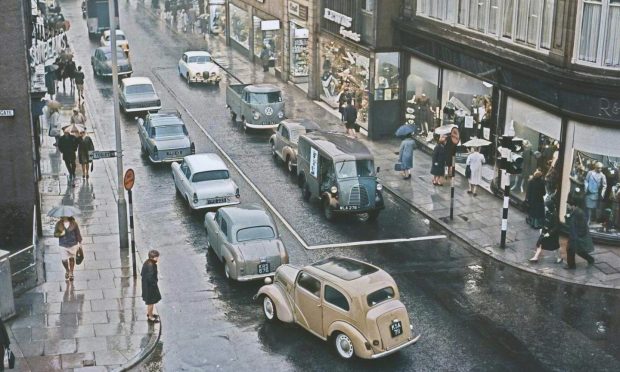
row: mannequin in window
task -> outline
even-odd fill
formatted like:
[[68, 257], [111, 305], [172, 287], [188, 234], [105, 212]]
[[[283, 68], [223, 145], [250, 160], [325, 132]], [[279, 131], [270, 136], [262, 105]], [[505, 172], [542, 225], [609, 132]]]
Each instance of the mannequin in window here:
[[594, 169], [589, 171], [586, 176], [584, 182], [584, 186], [586, 194], [585, 201], [585, 216], [587, 224], [589, 225], [592, 219], [596, 220], [596, 212], [603, 195], [605, 195], [607, 187], [606, 178], [602, 172], [603, 168], [603, 164], [601, 162], [597, 162], [594, 167]]
[[422, 130], [424, 135], [429, 132], [429, 123], [432, 123], [432, 113], [430, 109], [430, 100], [425, 93], [421, 93], [423, 94], [414, 96], [415, 108], [417, 113], [416, 118], [416, 123]]

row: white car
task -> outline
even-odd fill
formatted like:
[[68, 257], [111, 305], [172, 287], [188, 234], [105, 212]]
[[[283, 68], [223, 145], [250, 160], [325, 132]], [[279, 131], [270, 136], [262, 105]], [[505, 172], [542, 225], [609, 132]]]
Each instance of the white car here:
[[[128, 41], [125, 34], [122, 30], [116, 30], [116, 42], [117, 46], [121, 47], [123, 51], [127, 54], [129, 53], [129, 48]], [[110, 46], [111, 42], [111, 34], [110, 30], [105, 30], [102, 34], [100, 41], [101, 46]]]
[[185, 199], [193, 210], [209, 208], [217, 208], [229, 205], [235, 205], [240, 203], [240, 192], [238, 187], [234, 181], [230, 178], [229, 170], [223, 161], [217, 154], [211, 153], [205, 153], [185, 156], [182, 163], [172, 163], [172, 175], [177, 193]]
[[189, 51], [184, 53], [178, 63], [178, 72], [181, 77], [186, 79], [189, 86], [192, 83], [202, 83], [219, 84], [221, 78], [220, 67], [214, 63], [209, 52], [201, 51]]

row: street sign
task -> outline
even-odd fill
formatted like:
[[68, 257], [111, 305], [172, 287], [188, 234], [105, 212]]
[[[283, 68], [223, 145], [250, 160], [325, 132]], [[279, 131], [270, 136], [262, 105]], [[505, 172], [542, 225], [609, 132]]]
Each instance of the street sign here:
[[0, 109], [0, 117], [14, 117], [15, 115], [14, 110], [12, 109]]
[[123, 183], [124, 181], [124, 188], [128, 191], [129, 191], [133, 188], [135, 179], [135, 175], [133, 169], [129, 168], [125, 173]]
[[111, 158], [116, 157], [116, 151], [89, 151], [89, 160], [93, 160], [105, 158]]

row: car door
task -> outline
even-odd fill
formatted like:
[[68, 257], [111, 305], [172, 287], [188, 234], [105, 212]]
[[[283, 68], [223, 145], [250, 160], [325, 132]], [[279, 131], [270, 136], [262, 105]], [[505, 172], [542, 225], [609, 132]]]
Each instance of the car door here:
[[148, 124], [148, 116], [147, 119], [138, 119], [138, 132], [142, 148], [147, 151], [148, 151], [147, 144], [146, 128]]
[[185, 161], [184, 161], [179, 168], [180, 173], [181, 173], [179, 177], [175, 178], [175, 182], [177, 182], [177, 186], [183, 197], [187, 197], [189, 195], [190, 191], [188, 188], [189, 183], [189, 179], [187, 178], [192, 175], [191, 174], [189, 168], [189, 167]]
[[219, 233], [217, 237], [218, 241], [219, 256], [223, 262], [225, 257], [227, 256], [229, 237], [228, 238], [229, 231], [229, 224], [227, 220], [222, 214], [219, 223]]
[[125, 91], [126, 87], [125, 84], [123, 80], [120, 80], [119, 93], [119, 104], [123, 107], [125, 107]]
[[311, 332], [322, 338], [324, 337], [323, 326], [323, 313], [321, 299], [321, 281], [317, 278], [302, 270], [297, 277], [295, 289], [295, 305], [294, 312], [297, 323]]
[[346, 319], [350, 321], [351, 301], [342, 289], [330, 284], [325, 284], [323, 287], [323, 307], [322, 305], [323, 313], [323, 329], [326, 333], [331, 324], [335, 321]]
[[211, 229], [209, 229], [209, 233], [208, 238], [210, 244], [218, 258], [218, 259], [222, 260], [222, 256], [220, 251], [220, 232], [221, 234], [220, 228], [221, 222], [223, 218], [222, 213], [218, 210], [215, 215], [214, 221], [209, 221]]
[[285, 127], [283, 124], [280, 124], [277, 130], [277, 133], [275, 137], [275, 148], [276, 152], [281, 159], [282, 157], [282, 142], [283, 144], [282, 138]]
[[284, 161], [285, 159], [283, 149], [288, 145], [289, 139], [289, 131], [287, 127], [283, 125], [282, 128], [282, 132], [280, 137], [279, 135], [279, 141], [278, 148], [280, 155]]

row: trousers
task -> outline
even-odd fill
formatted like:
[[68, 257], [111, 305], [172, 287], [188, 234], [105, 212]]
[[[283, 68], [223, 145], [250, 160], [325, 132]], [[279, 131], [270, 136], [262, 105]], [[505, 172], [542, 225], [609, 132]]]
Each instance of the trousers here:
[[70, 176], [73, 177], [75, 177], [75, 173], [76, 169], [75, 159], [64, 159], [65, 164]]
[[575, 255], [578, 255], [584, 259], [590, 264], [594, 263], [594, 258], [589, 254], [585, 252], [580, 252], [570, 247], [570, 244], [567, 250], [567, 264], [569, 268], [574, 268], [576, 267], [575, 260]]

